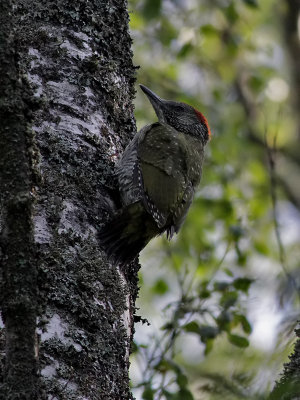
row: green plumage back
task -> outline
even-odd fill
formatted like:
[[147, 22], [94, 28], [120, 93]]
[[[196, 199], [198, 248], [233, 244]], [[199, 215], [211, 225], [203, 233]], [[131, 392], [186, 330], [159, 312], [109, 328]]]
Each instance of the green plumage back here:
[[121, 193], [125, 207], [117, 214], [101, 232], [101, 241], [114, 262], [123, 264], [132, 260], [153, 237], [166, 231], [170, 239], [176, 231], [177, 233], [184, 221], [194, 195], [194, 188], [200, 181], [203, 156], [203, 147], [199, 140], [179, 132], [165, 124], [155, 123], [142, 129], [134, 138], [125, 151], [116, 170], [119, 178]]

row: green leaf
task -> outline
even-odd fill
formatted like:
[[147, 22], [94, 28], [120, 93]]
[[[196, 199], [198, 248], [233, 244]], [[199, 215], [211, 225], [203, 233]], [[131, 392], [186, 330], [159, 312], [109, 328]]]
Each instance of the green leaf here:
[[143, 392], [142, 395], [142, 399], [147, 400], [152, 400], [154, 399], [154, 395], [155, 393], [153, 389], [149, 386], [147, 386]]
[[225, 331], [229, 329], [229, 325], [233, 318], [232, 315], [233, 314], [227, 311], [229, 310], [225, 310], [221, 312], [216, 321], [217, 321], [218, 327], [221, 329], [219, 330]]
[[204, 325], [203, 325], [199, 327], [199, 332], [198, 332], [201, 338], [201, 339], [204, 343], [209, 339], [214, 339], [219, 333], [219, 328], [214, 326]]
[[228, 334], [228, 339], [230, 343], [238, 347], [244, 348], [249, 346], [249, 342], [247, 338], [238, 335], [232, 334]]
[[253, 75], [249, 78], [248, 83], [249, 87], [254, 91], [257, 93], [261, 92], [265, 86], [266, 84], [266, 80], [261, 76], [257, 75]]
[[169, 322], [168, 322], [159, 329], [164, 330], [170, 330], [174, 328], [174, 326], [175, 326], [173, 321]]
[[199, 290], [199, 296], [201, 299], [205, 299], [210, 297], [211, 296], [211, 292], [210, 291], [207, 287], [208, 283], [208, 281], [202, 281], [199, 286], [198, 292]]
[[160, 41], [163, 45], [168, 46], [170, 45], [171, 41], [177, 38], [178, 36], [178, 32], [175, 28], [171, 22], [169, 18], [161, 18], [161, 23], [159, 28], [158, 33], [160, 37]]
[[204, 290], [200, 290], [199, 294], [199, 298], [202, 299], [206, 299], [210, 297], [211, 296], [211, 292], [207, 289], [202, 289]]
[[252, 331], [252, 327], [250, 323], [246, 317], [246, 316], [241, 314], [237, 314], [235, 317], [236, 321], [241, 324], [242, 328], [245, 333], [250, 334]]
[[227, 18], [230, 23], [233, 24], [238, 20], [239, 16], [238, 12], [236, 10], [235, 6], [233, 2], [231, 2], [229, 6], [224, 10]]
[[214, 284], [214, 289], [217, 291], [225, 291], [230, 285], [230, 283], [225, 281], [216, 281]]
[[186, 388], [187, 384], [188, 384], [188, 380], [186, 376], [187, 375], [185, 375], [181, 373], [177, 375], [176, 381], [179, 387], [182, 389]]
[[167, 372], [165, 371], [171, 370], [173, 369], [173, 365], [167, 360], [166, 359], [162, 359], [153, 367], [154, 369], [163, 373]]
[[246, 265], [247, 258], [247, 254], [246, 253], [242, 253], [239, 248], [238, 243], [237, 241], [235, 245], [235, 250], [237, 254], [238, 259], [238, 263], [241, 267], [242, 266]]
[[178, 393], [178, 400], [180, 399], [181, 400], [194, 400], [194, 398], [191, 392], [186, 388], [182, 389], [180, 389]]
[[184, 326], [183, 328], [186, 332], [199, 333], [199, 329], [200, 329], [199, 325], [197, 321], [192, 321], [187, 324], [185, 325]]
[[143, 13], [146, 19], [152, 19], [158, 17], [159, 15], [160, 14], [162, 1], [160, 0], [147, 0], [145, 3], [143, 10]]
[[257, 240], [255, 241], [254, 242], [254, 247], [256, 251], [264, 255], [268, 256], [270, 255], [270, 251], [268, 243], [267, 243], [262, 240]]
[[139, 348], [135, 341], [133, 341], [131, 345], [131, 354], [133, 354], [137, 352]]
[[156, 294], [162, 295], [168, 292], [169, 288], [166, 282], [162, 279], [158, 279], [155, 283], [152, 290]]
[[214, 339], [208, 339], [205, 344], [205, 349], [204, 354], [207, 355], [210, 353], [213, 348]]
[[228, 268], [224, 268], [224, 271], [228, 276], [233, 277], [234, 276], [233, 272], [229, 269]]
[[238, 225], [232, 225], [229, 227], [229, 231], [234, 241], [236, 241], [242, 237], [245, 233], [244, 229]]
[[258, 5], [257, 0], [243, 0], [244, 3], [250, 7], [254, 8], [258, 8]]
[[233, 285], [236, 289], [244, 292], [247, 293], [249, 288], [253, 281], [252, 279], [248, 278], [238, 278], [234, 280]]
[[166, 400], [178, 400], [177, 394], [176, 393], [172, 393], [168, 391], [165, 389], [163, 389], [162, 392], [163, 395], [165, 396]]
[[228, 291], [223, 294], [220, 300], [220, 305], [224, 308], [226, 309], [229, 308], [235, 304], [238, 298], [238, 293], [235, 291]]
[[178, 364], [173, 361], [169, 359], [169, 360], [164, 358], [164, 359], [161, 360], [153, 367], [154, 369], [163, 373], [170, 370], [174, 371], [177, 374], [175, 375], [181, 374], [181, 370]]
[[194, 49], [194, 46], [190, 43], [185, 43], [182, 47], [178, 53], [178, 58], [185, 58], [188, 54], [189, 53]]
[[206, 35], [218, 35], [219, 33], [219, 32], [216, 28], [216, 27], [210, 24], [204, 24], [206, 25], [202, 25], [200, 29], [201, 33], [205, 34]]
[[214, 339], [219, 333], [220, 332], [218, 327], [214, 326], [206, 325], [200, 325], [195, 321], [191, 321], [191, 322], [185, 325], [184, 328], [185, 331], [191, 333], [195, 333], [199, 335], [200, 337], [202, 342], [205, 343], [209, 339]]

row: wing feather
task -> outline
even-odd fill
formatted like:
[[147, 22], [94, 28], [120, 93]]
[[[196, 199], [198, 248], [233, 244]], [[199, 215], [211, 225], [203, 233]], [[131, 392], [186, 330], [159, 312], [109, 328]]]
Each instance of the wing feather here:
[[146, 133], [144, 140], [139, 143], [138, 150], [138, 159], [143, 182], [145, 196], [144, 201], [145, 205], [160, 227], [164, 226], [170, 215], [182, 202], [187, 185], [186, 147], [184, 136], [168, 126], [158, 124]]

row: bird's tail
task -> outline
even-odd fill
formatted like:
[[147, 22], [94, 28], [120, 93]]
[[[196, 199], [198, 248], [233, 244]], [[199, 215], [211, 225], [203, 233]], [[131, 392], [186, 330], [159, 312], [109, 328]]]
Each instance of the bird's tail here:
[[109, 258], [114, 264], [118, 264], [124, 266], [134, 260], [151, 239], [153, 237], [160, 233], [157, 226], [154, 221], [139, 202], [127, 206], [120, 210], [100, 231], [98, 237], [100, 242], [100, 246], [105, 250]]

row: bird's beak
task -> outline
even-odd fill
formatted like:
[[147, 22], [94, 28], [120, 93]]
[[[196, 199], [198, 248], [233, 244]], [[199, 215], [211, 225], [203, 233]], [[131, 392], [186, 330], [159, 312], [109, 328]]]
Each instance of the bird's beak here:
[[142, 91], [146, 94], [154, 109], [156, 113], [159, 120], [162, 121], [164, 120], [163, 112], [162, 107], [163, 109], [163, 102], [165, 101], [155, 94], [155, 93], [145, 86], [141, 84], [139, 86], [141, 87]]

